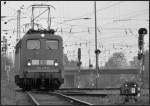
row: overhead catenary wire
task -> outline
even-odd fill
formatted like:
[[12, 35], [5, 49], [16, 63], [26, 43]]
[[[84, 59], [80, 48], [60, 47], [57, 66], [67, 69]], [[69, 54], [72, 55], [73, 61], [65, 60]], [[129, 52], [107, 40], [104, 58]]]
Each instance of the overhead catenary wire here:
[[[111, 5], [108, 5], [108, 6], [95, 10], [98, 12], [102, 11], [115, 6], [119, 4], [124, 2], [125, 1], [120, 1]], [[81, 18], [81, 17], [85, 16], [89, 15], [88, 16], [92, 14], [94, 14], [94, 10], [93, 12], [87, 13], [76, 18]]]

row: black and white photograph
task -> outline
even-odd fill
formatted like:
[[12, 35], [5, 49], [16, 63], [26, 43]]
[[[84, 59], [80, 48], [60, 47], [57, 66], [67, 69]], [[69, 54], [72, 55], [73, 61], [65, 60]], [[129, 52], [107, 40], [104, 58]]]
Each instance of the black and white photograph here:
[[47, 105], [51, 106], [56, 105], [88, 106], [93, 105], [149, 105], [149, 1], [7, 1], [3, 0], [1, 3], [1, 85], [1, 105]]

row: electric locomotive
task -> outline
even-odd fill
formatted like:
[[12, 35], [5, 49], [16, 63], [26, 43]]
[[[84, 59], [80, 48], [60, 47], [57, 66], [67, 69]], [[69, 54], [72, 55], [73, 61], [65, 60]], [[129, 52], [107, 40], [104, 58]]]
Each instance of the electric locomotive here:
[[38, 89], [42, 89], [53, 90], [59, 89], [60, 85], [64, 83], [64, 79], [62, 73], [64, 69], [63, 62], [63, 41], [61, 37], [57, 35], [54, 35], [54, 30], [36, 30], [30, 29], [24, 36], [16, 45], [15, 58], [15, 67], [16, 71], [15, 80], [16, 85], [17, 85], [24, 90]]

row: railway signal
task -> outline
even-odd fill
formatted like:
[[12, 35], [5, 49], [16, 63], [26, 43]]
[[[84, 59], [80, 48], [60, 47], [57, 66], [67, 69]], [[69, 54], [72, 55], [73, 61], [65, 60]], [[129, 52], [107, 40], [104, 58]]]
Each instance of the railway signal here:
[[92, 68], [94, 66], [91, 64], [89, 64], [89, 67]]
[[5, 52], [7, 48], [6, 47], [2, 47], [2, 52]]
[[138, 45], [139, 49], [138, 58], [139, 60], [144, 59], [144, 52], [143, 54], [144, 50], [144, 35], [147, 34], [147, 30], [144, 28], [140, 28], [138, 32], [139, 34], [138, 41]]
[[78, 61], [77, 66], [79, 66], [80, 67], [82, 63], [81, 60], [81, 48], [78, 48]]
[[143, 80], [144, 68], [144, 35], [147, 34], [147, 29], [143, 28], [140, 28], [138, 31], [139, 36], [138, 39], [138, 46], [139, 50], [138, 53], [138, 57], [140, 64], [140, 76], [141, 88], [143, 84]]
[[4, 60], [4, 69], [6, 72], [6, 56], [7, 52], [6, 54], [7, 50], [7, 40], [5, 36], [3, 36], [3, 40], [2, 43], [3, 43], [2, 47], [2, 51], [4, 54], [5, 59]]
[[78, 48], [78, 59], [80, 62], [81, 58], [81, 48]]
[[78, 72], [79, 76], [78, 74], [77, 86], [79, 89], [80, 76], [79, 78], [80, 74], [80, 67], [82, 63], [81, 60], [81, 48], [78, 48], [78, 63], [77, 61], [78, 70], [79, 74]]
[[3, 36], [3, 41], [2, 42], [3, 44], [2, 51], [5, 52], [6, 55], [7, 45], [7, 40], [5, 36]]
[[4, 24], [7, 24], [7, 22], [4, 22]]
[[4, 1], [4, 6], [6, 3], [6, 1]]

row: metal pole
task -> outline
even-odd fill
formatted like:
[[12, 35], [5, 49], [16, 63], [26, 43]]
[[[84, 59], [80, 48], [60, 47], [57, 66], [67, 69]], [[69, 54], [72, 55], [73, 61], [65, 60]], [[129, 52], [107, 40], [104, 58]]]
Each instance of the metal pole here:
[[78, 84], [77, 88], [80, 88], [80, 64], [78, 67]]
[[[97, 25], [96, 12], [96, 0], [94, 3], [95, 17], [95, 52], [97, 50]], [[96, 89], [98, 86], [97, 82], [98, 78], [97, 80], [98, 75], [97, 77], [98, 73], [98, 55], [99, 54], [95, 53], [96, 55]]]
[[[6, 52], [7, 46], [6, 48], [7, 44], [7, 40], [5, 36], [3, 36], [3, 42], [2, 40], [3, 46], [2, 44], [3, 57], [3, 61], [2, 61], [4, 68], [3, 66], [5, 73], [6, 71]], [[6, 75], [7, 77], [7, 72]], [[1, 53], [1, 55], [2, 55], [2, 54]]]
[[48, 7], [48, 30], [50, 30], [51, 19], [50, 14], [50, 7]]
[[18, 41], [20, 38], [20, 20], [21, 10], [18, 10], [17, 13], [17, 37], [16, 41]]
[[[147, 34], [147, 29], [145, 28], [140, 28], [138, 31], [139, 35], [138, 40], [138, 46], [139, 50], [138, 55], [138, 59], [140, 63], [140, 71], [139, 75], [140, 79], [139, 77], [140, 81], [140, 84], [139, 82], [141, 89], [143, 87], [144, 83], [144, 78], [143, 80], [144, 74], [144, 69], [145, 71], [144, 67], [145, 69], [144, 64], [144, 56], [145, 58], [144, 53], [144, 35]], [[139, 94], [138, 96], [140, 96]]]
[[5, 66], [5, 70], [7, 78], [8, 80], [8, 74], [7, 70], [8, 72], [7, 67], [7, 39], [5, 37], [5, 64], [4, 62]]
[[141, 67], [141, 83], [142, 81], [141, 87], [142, 87], [144, 83], [144, 78], [143, 80], [144, 74], [144, 67], [145, 69], [144, 64], [144, 37], [143, 39], [143, 43], [142, 47], [143, 45], [141, 52], [143, 55], [142, 54]]
[[34, 12], [33, 14], [34, 10], [34, 7], [32, 7], [32, 11], [31, 24], [31, 28], [34, 29]]
[[79, 86], [80, 84], [80, 77], [81, 65], [81, 44], [79, 49], [78, 47], [78, 64], [77, 62], [78, 68], [78, 83], [77, 88], [81, 87]]

